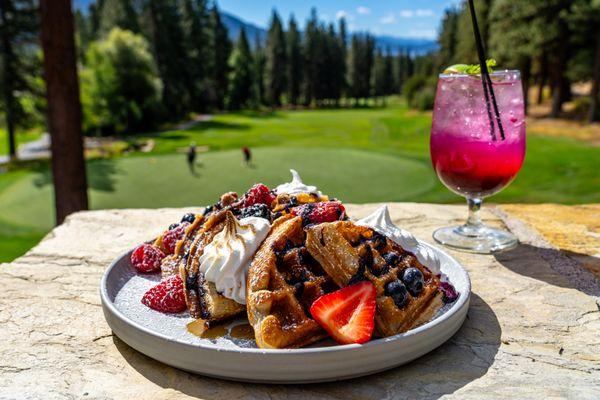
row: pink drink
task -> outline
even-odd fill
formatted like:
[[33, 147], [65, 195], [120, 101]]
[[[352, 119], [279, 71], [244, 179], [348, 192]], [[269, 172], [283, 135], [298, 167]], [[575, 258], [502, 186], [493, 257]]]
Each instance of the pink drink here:
[[522, 166], [525, 154], [525, 121], [522, 88], [519, 73], [514, 71], [491, 74], [496, 99], [505, 135], [505, 140], [501, 139], [499, 128], [495, 127], [496, 142], [490, 136], [490, 124], [480, 76], [458, 75], [440, 75], [435, 102], [430, 145], [432, 163], [440, 180], [451, 190], [458, 194], [471, 198], [481, 198], [498, 192], [512, 181]]

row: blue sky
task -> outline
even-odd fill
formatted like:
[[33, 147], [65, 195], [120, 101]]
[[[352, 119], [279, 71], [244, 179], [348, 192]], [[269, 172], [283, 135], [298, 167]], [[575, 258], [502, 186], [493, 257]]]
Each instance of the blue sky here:
[[334, 21], [341, 16], [345, 17], [351, 31], [363, 31], [367, 30], [378, 35], [389, 35], [403, 37], [435, 38], [444, 10], [453, 5], [460, 4], [461, 0], [398, 0], [394, 1], [314, 0], [310, 1], [294, 0], [262, 0], [258, 1], [244, 0], [218, 0], [219, 7], [233, 14], [244, 20], [263, 27], [267, 26], [271, 10], [275, 7], [286, 22], [289, 17], [290, 13], [294, 13], [302, 28], [312, 6], [316, 6], [320, 19], [327, 21]]

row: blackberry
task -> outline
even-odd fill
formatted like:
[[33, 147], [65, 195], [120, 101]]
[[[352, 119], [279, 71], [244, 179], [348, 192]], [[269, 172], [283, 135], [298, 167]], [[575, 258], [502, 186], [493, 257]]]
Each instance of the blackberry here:
[[194, 222], [195, 218], [196, 217], [194, 213], [187, 213], [182, 217], [181, 222], [186, 222], [190, 223], [190, 224]]
[[260, 204], [260, 203], [241, 209], [240, 214], [240, 218], [253, 217], [258, 217], [266, 219], [270, 221], [271, 219], [271, 214], [269, 208], [266, 204]]

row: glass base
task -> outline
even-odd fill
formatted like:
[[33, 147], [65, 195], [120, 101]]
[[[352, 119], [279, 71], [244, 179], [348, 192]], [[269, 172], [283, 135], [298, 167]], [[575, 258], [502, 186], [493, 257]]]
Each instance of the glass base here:
[[472, 226], [466, 225], [461, 226], [440, 228], [433, 233], [433, 238], [439, 243], [452, 248], [464, 251], [476, 253], [487, 254], [494, 253], [514, 248], [518, 245], [518, 239], [510, 232], [489, 227], [485, 225]]

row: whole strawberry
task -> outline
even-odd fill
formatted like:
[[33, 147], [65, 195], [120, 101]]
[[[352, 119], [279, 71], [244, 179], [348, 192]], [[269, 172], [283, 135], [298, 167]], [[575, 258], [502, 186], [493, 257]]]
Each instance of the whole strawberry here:
[[256, 204], [265, 204], [269, 207], [276, 197], [266, 185], [260, 183], [253, 186], [246, 192], [244, 196], [242, 205], [244, 208], [252, 206]]
[[326, 202], [310, 203], [299, 206], [292, 209], [292, 214], [296, 216], [301, 216], [306, 223], [313, 224], [327, 222], [331, 222], [343, 219], [345, 216], [345, 209], [341, 202], [337, 201], [328, 201]]
[[190, 223], [184, 222], [177, 225], [163, 234], [162, 239], [162, 244], [167, 254], [172, 254], [174, 253], [177, 242], [184, 237], [185, 233], [185, 229]]
[[166, 279], [150, 289], [143, 295], [141, 302], [148, 307], [161, 312], [170, 313], [176, 313], [184, 311], [186, 308], [185, 296], [184, 294], [183, 283], [179, 275], [175, 275]]
[[130, 261], [132, 266], [137, 270], [144, 273], [154, 272], [160, 270], [161, 262], [165, 255], [158, 247], [150, 244], [142, 244], [135, 249], [131, 255]]

